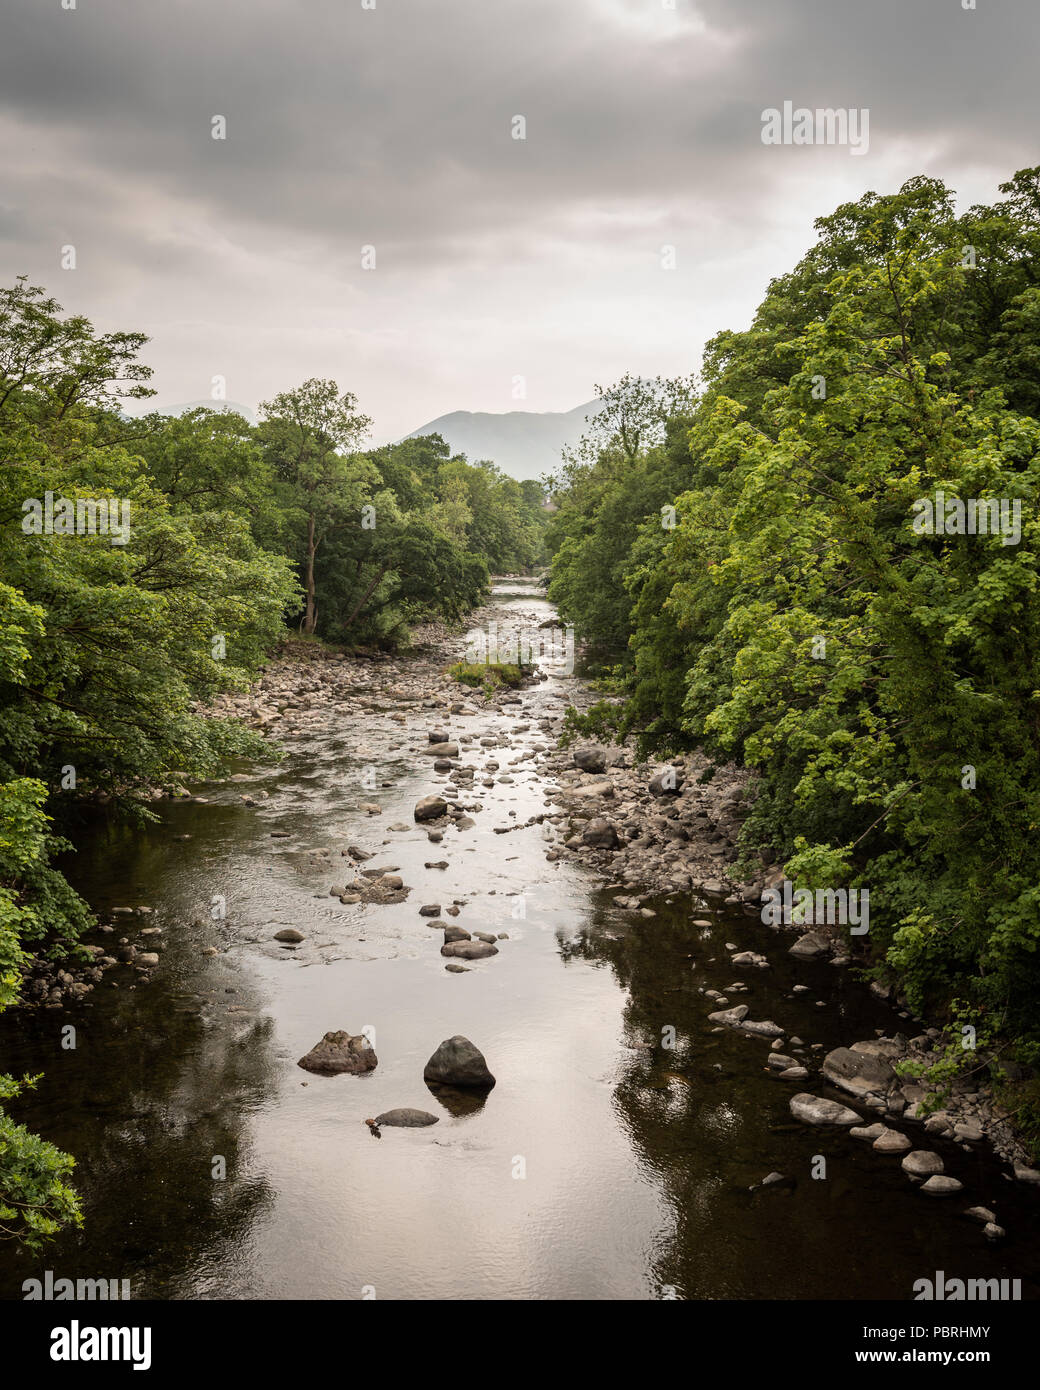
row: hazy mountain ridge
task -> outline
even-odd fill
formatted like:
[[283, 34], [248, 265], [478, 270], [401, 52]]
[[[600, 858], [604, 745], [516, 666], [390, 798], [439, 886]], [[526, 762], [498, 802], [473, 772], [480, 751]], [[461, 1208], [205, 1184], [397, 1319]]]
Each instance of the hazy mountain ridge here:
[[406, 439], [434, 433], [441, 434], [454, 453], [464, 453], [471, 462], [489, 458], [508, 474], [520, 480], [539, 477], [559, 465], [561, 448], [575, 443], [584, 430], [586, 417], [596, 412], [599, 403], [594, 400], [578, 406], [567, 412], [548, 412], [514, 411], [502, 413], [458, 411], [444, 415], [410, 432]]

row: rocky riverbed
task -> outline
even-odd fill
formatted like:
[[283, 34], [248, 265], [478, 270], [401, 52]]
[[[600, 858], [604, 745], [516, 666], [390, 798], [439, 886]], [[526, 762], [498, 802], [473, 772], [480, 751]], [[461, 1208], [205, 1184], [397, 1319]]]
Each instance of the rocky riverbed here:
[[[655, 1296], [672, 1286], [684, 1297], [767, 1296], [771, 1239], [800, 1249], [791, 1297], [906, 1296], [916, 1266], [1022, 1272], [1038, 1189], [990, 1093], [960, 1082], [938, 1114], [928, 1114], [924, 1088], [894, 1071], [901, 1059], [934, 1060], [939, 1033], [858, 979], [847, 946], [823, 932], [764, 925], [760, 897], [780, 877], [769, 863], [751, 881], [735, 874], [735, 842], [751, 785], [747, 772], [691, 758], [638, 765], [630, 748], [560, 743], [566, 713], [600, 698], [569, 671], [550, 663], [521, 689], [471, 690], [447, 674], [466, 646], [463, 633], [428, 628], [417, 651], [396, 658], [338, 654], [296, 644], [272, 660], [255, 688], [210, 712], [249, 720], [286, 750], [285, 761], [198, 786], [154, 789], [159, 825], [138, 833], [113, 828], [83, 846], [84, 889], [102, 917], [88, 977], [40, 978], [38, 1029], [27, 1029], [22, 1066], [45, 1071], [38, 1128], [60, 1114], [88, 1175], [133, 1163], [127, 1145], [146, 1134], [152, 1159], [133, 1181], [136, 1227], [146, 1232], [162, 1211], [159, 1183], [194, 1184], [194, 1134], [207, 1154], [241, 1149], [237, 1193], [248, 1208], [259, 1190], [272, 1213], [245, 1256], [218, 1242], [219, 1208], [182, 1231], [185, 1253], [142, 1275], [155, 1296], [255, 1296], [277, 1268], [296, 1296], [344, 1296], [369, 1277], [408, 1296]], [[435, 1086], [423, 1071], [448, 1042], [474, 1050], [498, 1081], [491, 1095]], [[549, 608], [529, 586], [506, 586], [469, 627], [541, 630]], [[69, 1018], [108, 1042], [107, 1060], [86, 1048], [53, 1067], [45, 1042]], [[859, 1252], [855, 1280], [828, 1273], [834, 1247], [879, 1224], [886, 1240]], [[122, 1249], [120, 1215], [99, 1192], [92, 1212], [95, 1249]], [[199, 1277], [199, 1221], [221, 1249], [211, 1281]], [[96, 1150], [87, 1119], [99, 1105], [119, 1129]], [[554, 1253], [550, 1264], [519, 1255], [539, 1229]], [[815, 1190], [846, 1193], [845, 1206], [814, 1214]], [[806, 1182], [809, 1163], [825, 1155], [834, 1180]], [[461, 1180], [469, 1196], [462, 1209], [444, 1195]], [[127, 1119], [126, 1075], [135, 1076], [133, 1119]], [[459, 1216], [473, 1202], [482, 1214], [476, 1225]], [[320, 1050], [314, 1078], [299, 1063]], [[466, 1266], [434, 1254], [449, 1245]]]
[[[736, 876], [734, 860], [752, 774], [735, 764], [716, 765], [697, 753], [660, 763], [637, 762], [632, 747], [578, 742], [565, 750], [558, 747], [568, 708], [582, 711], [598, 697], [580, 682], [572, 682], [552, 713], [512, 724], [507, 742], [466, 729], [489, 712], [508, 715], [523, 708], [523, 695], [515, 689], [475, 692], [453, 681], [446, 669], [461, 654], [457, 635], [433, 625], [419, 634], [420, 652], [404, 658], [358, 658], [315, 650], [274, 661], [253, 693], [224, 700], [213, 713], [239, 718], [272, 735], [300, 732], [331, 707], [385, 711], [402, 729], [401, 747], [434, 760], [433, 768], [450, 779], [442, 792], [417, 803], [414, 814], [435, 844], [443, 844], [445, 831], [465, 831], [482, 812], [479, 789], [510, 781], [520, 769], [553, 778], [545, 811], [517, 824], [493, 827], [503, 834], [532, 823], [546, 826], [548, 862], [570, 854], [602, 879], [619, 907], [647, 918], [655, 915], [649, 903], [662, 895], [685, 893], [757, 914], [764, 890], [783, 884], [782, 871], [766, 863], [752, 881]], [[825, 1057], [817, 1079], [854, 1095], [866, 1107], [969, 1146], [987, 1142], [1010, 1163], [1019, 1181], [1040, 1182], [1002, 1107], [976, 1075], [954, 1081], [943, 1108], [935, 1110], [930, 1086], [900, 1079], [893, 1067], [902, 1061], [928, 1067], [938, 1062], [947, 1039], [934, 1027], [858, 1041]], [[800, 940], [777, 945], [802, 959], [823, 958], [840, 969], [854, 963], [846, 940], [833, 932], [792, 929]], [[349, 882], [340, 901], [395, 901], [408, 892], [399, 876], [385, 874]], [[494, 936], [474, 943], [462, 928], [448, 930], [443, 950], [467, 959], [495, 953]], [[516, 616], [494, 604], [471, 615], [469, 627], [486, 631], [494, 624], [506, 640]], [[764, 957], [745, 960], [735, 951], [737, 969], [769, 967]], [[811, 1073], [789, 1058], [789, 1079], [804, 1081]], [[376, 796], [359, 807], [372, 817], [382, 813]], [[769, 1065], [775, 1067], [783, 1029], [777, 1030]], [[745, 1019], [733, 1025], [753, 1034], [762, 1027]], [[846, 1055], [865, 1064], [849, 1076]], [[875, 1147], [884, 1152], [892, 1141], [874, 1134]], [[891, 991], [874, 984], [875, 994], [888, 999]], [[417, 725], [428, 742], [415, 744]], [[899, 1016], [915, 1023], [904, 1007]], [[357, 846], [345, 851], [360, 859]]]

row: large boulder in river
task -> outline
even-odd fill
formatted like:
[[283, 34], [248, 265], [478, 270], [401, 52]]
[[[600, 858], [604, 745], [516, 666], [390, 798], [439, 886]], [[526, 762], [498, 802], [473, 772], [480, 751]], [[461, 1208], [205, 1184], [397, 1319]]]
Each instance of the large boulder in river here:
[[790, 1109], [793, 1116], [800, 1121], [816, 1127], [849, 1127], [860, 1124], [860, 1116], [854, 1111], [836, 1102], [815, 1096], [809, 1093], [799, 1093], [790, 1099]]
[[378, 1126], [401, 1127], [422, 1127], [438, 1123], [438, 1117], [414, 1108], [399, 1108], [388, 1111], [376, 1116], [374, 1123]]
[[441, 797], [434, 795], [429, 795], [417, 802], [414, 808], [414, 818], [418, 823], [437, 819], [445, 815], [447, 811], [447, 802]]
[[610, 850], [617, 850], [619, 841], [615, 826], [604, 818], [596, 817], [587, 823], [582, 832], [582, 842], [586, 847]]
[[874, 1092], [884, 1092], [894, 1077], [892, 1066], [882, 1057], [839, 1046], [826, 1055], [822, 1064], [822, 1073], [834, 1086], [854, 1096], [862, 1097]]
[[298, 1062], [298, 1066], [311, 1072], [327, 1075], [342, 1074], [361, 1074], [376, 1068], [378, 1058], [365, 1037], [361, 1035], [354, 1036], [345, 1031], [327, 1032], [321, 1041]]
[[459, 754], [458, 744], [453, 742], [438, 742], [429, 744], [421, 751], [444, 760], [457, 758]]
[[496, 1084], [495, 1077], [490, 1073], [483, 1055], [467, 1038], [457, 1035], [442, 1042], [428, 1061], [424, 1070], [424, 1080], [430, 1083], [455, 1087], [489, 1089]]
[[485, 942], [470, 940], [460, 940], [446, 943], [441, 947], [441, 954], [445, 956], [451, 956], [469, 960], [480, 959], [498, 954], [498, 948]]
[[592, 746], [575, 749], [573, 756], [574, 766], [585, 772], [594, 773], [603, 773], [606, 769], [606, 758], [605, 751], [601, 748]]

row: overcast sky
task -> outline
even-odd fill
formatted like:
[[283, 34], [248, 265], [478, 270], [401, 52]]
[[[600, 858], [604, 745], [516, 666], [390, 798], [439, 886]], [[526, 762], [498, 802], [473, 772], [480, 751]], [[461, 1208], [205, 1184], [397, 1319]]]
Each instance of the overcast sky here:
[[[102, 328], [146, 331], [160, 407], [210, 396], [213, 376], [226, 377], [228, 397], [249, 406], [312, 375], [330, 376], [358, 395], [379, 443], [451, 410], [568, 410], [623, 373], [680, 375], [698, 368], [702, 343], [720, 328], [745, 326], [770, 277], [791, 267], [812, 240], [812, 219], [869, 189], [888, 192], [919, 172], [945, 178], [963, 204], [994, 199], [998, 182], [1040, 158], [1037, 64], [1040, 8], [1029, 0], [892, 0], [532, 0], [290, 0], [74, 0], [0, 1], [0, 270], [6, 283], [22, 271]], [[762, 144], [762, 111], [782, 104], [869, 109], [869, 149]], [[76, 269], [60, 268], [65, 245], [75, 246]], [[214, 116], [226, 118], [226, 140], [212, 139]], [[662, 268], [663, 246], [675, 246], [675, 270]], [[362, 269], [362, 247], [375, 247], [375, 269]], [[526, 119], [526, 140], [513, 139], [514, 116]]]

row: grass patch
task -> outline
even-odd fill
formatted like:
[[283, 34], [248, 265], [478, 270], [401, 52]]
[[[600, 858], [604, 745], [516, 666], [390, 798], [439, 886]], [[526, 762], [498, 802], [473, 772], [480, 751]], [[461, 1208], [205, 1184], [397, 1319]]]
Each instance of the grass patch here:
[[515, 664], [470, 662], [460, 661], [449, 668], [447, 674], [460, 684], [475, 688], [482, 688], [491, 691], [504, 686], [519, 687], [524, 680], [525, 672], [521, 666]]

